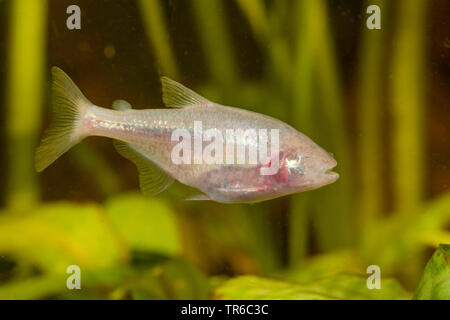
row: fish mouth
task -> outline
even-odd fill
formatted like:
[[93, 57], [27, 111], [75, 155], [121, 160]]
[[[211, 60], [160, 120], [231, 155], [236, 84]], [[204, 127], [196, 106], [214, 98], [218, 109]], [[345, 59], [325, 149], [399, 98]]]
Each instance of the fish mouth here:
[[333, 171], [333, 170], [336, 166], [337, 165], [333, 165], [333, 166], [327, 169], [323, 172], [324, 176], [326, 177], [327, 183], [332, 183], [336, 181], [339, 177], [339, 175], [338, 173]]

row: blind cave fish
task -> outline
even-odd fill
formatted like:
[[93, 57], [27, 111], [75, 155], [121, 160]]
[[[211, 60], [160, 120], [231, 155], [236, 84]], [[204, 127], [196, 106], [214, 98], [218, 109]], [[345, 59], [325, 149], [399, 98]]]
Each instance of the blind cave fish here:
[[265, 115], [234, 107], [225, 106], [212, 102], [173, 80], [166, 77], [161, 77], [163, 101], [167, 108], [139, 110], [133, 108], [123, 100], [114, 101], [112, 109], [99, 107], [90, 102], [66, 74], [60, 68], [52, 67], [52, 97], [53, 119], [36, 151], [35, 166], [38, 172], [42, 171], [73, 146], [88, 136], [101, 136], [114, 139], [115, 148], [121, 155], [135, 163], [139, 172], [139, 184], [143, 194], [153, 196], [165, 190], [175, 179], [184, 184], [199, 190], [200, 194], [189, 200], [211, 200], [223, 203], [254, 203], [321, 187], [336, 181], [339, 175], [331, 170], [338, 164], [333, 157], [309, 138], [286, 123]]

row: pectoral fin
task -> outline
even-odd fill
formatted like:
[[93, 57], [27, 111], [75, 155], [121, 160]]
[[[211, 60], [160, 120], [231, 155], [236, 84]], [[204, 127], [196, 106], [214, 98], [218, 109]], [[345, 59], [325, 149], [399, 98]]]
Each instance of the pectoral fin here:
[[174, 179], [145, 156], [139, 149], [135, 148], [124, 142], [118, 140], [114, 140], [114, 145], [119, 154], [133, 162], [134, 162], [138, 169], [139, 173], [139, 180], [141, 191], [145, 196], [153, 196], [158, 194], [166, 189], [173, 183]]

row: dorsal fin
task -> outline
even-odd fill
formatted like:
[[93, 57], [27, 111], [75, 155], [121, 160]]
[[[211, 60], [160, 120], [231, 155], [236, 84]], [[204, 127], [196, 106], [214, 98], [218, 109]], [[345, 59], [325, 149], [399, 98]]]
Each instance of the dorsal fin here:
[[124, 100], [115, 100], [112, 105], [112, 107], [114, 110], [123, 111], [130, 110], [132, 109], [131, 104]]
[[134, 162], [137, 167], [139, 174], [139, 180], [141, 191], [145, 196], [153, 196], [158, 194], [166, 189], [173, 183], [174, 179], [165, 172], [150, 160], [144, 156], [142, 152], [126, 143], [118, 140], [114, 140], [114, 145], [119, 154], [133, 162]]
[[162, 98], [164, 103], [167, 107], [176, 108], [182, 108], [187, 106], [198, 105], [202, 105], [207, 106], [212, 103], [212, 102], [203, 97], [196, 93], [192, 90], [173, 80], [167, 77], [161, 77], [162, 91]]

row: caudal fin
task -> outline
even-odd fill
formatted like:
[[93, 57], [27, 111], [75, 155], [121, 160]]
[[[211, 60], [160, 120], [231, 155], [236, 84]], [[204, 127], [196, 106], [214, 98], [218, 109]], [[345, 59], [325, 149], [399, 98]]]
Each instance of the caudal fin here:
[[38, 172], [42, 171], [46, 168], [65, 152], [84, 138], [84, 134], [81, 131], [82, 117], [88, 107], [92, 105], [84, 96], [78, 88], [64, 71], [56, 67], [52, 67], [52, 99], [53, 117], [49, 128], [45, 131], [44, 136], [35, 154], [35, 167]]

